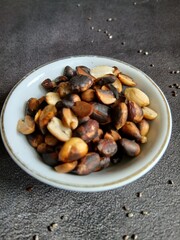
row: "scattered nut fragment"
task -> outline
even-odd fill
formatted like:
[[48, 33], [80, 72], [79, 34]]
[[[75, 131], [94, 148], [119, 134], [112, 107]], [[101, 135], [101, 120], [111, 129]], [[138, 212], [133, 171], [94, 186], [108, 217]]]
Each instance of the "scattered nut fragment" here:
[[54, 92], [48, 92], [46, 95], [46, 102], [51, 105], [55, 105], [57, 102], [61, 100], [59, 94], [60, 93]]
[[109, 74], [113, 74], [114, 68], [112, 67], [101, 65], [103, 66], [98, 66], [93, 68], [90, 70], [90, 74], [96, 78], [100, 78], [104, 76], [105, 75]]
[[76, 165], [77, 167], [78, 161], [74, 161], [69, 163], [64, 163], [57, 166], [55, 166], [55, 170], [60, 173], [66, 173], [71, 172], [74, 168], [75, 170]]
[[153, 120], [157, 117], [157, 113], [155, 111], [148, 107], [143, 107], [142, 109], [144, 118], [149, 120]]
[[122, 82], [121, 83], [127, 86], [132, 86], [130, 87], [136, 86], [136, 84], [132, 78], [124, 74], [120, 73], [117, 75], [118, 79]]
[[73, 129], [77, 128], [78, 124], [78, 119], [76, 115], [70, 110], [72, 109], [67, 108], [63, 108], [62, 111], [62, 121], [64, 124], [65, 125], [70, 128]]
[[149, 97], [143, 92], [139, 89], [137, 88], [131, 87], [133, 88], [126, 88], [124, 92], [124, 94], [127, 99], [127, 100], [136, 102], [140, 107], [144, 107], [150, 104]]
[[59, 140], [64, 142], [69, 140], [71, 138], [72, 134], [72, 132], [70, 128], [63, 125], [62, 121], [58, 118], [57, 117], [53, 117], [49, 123], [48, 122], [47, 128], [51, 134]]
[[85, 156], [88, 152], [88, 146], [81, 138], [75, 137], [73, 137], [64, 143], [64, 144], [61, 149], [59, 153], [59, 160], [63, 162], [72, 162], [77, 160]]
[[21, 133], [25, 135], [27, 135], [33, 133], [35, 130], [35, 123], [32, 117], [28, 115], [27, 114], [24, 118], [24, 120], [19, 120], [17, 126], [17, 130]]
[[54, 231], [58, 226], [58, 224], [56, 223], [52, 223], [48, 228], [49, 231]]

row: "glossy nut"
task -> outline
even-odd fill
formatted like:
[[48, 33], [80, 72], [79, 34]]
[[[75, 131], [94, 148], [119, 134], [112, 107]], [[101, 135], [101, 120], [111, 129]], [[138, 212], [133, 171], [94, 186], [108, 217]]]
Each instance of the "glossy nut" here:
[[70, 87], [73, 92], [81, 92], [85, 91], [91, 87], [93, 83], [93, 81], [90, 77], [82, 75], [78, 75], [73, 77], [69, 80]]
[[117, 130], [118, 130], [123, 127], [127, 120], [128, 114], [128, 110], [127, 106], [124, 102], [120, 102], [113, 108], [113, 112], [112, 115], [114, 124]]
[[96, 80], [96, 84], [101, 86], [106, 85], [112, 83], [114, 83], [115, 82], [117, 78], [112, 74], [108, 74], [106, 75], [102, 76], [104, 77], [99, 78]]
[[117, 145], [115, 141], [110, 139], [101, 139], [98, 144], [97, 146], [97, 150], [100, 151], [98, 152], [104, 156], [109, 157], [113, 156], [117, 151]]
[[73, 137], [66, 142], [65, 142], [61, 149], [59, 153], [59, 160], [63, 162], [72, 162], [79, 159], [83, 157], [87, 154], [88, 150], [88, 146], [81, 138]]
[[74, 131], [73, 136], [78, 137], [82, 139], [86, 142], [88, 143], [93, 139], [96, 137], [97, 137], [98, 132], [99, 124], [96, 120], [89, 119], [87, 122], [83, 123], [75, 130]]
[[64, 68], [64, 72], [63, 75], [64, 75], [69, 79], [76, 75], [76, 71], [69, 66], [67, 66]]
[[139, 143], [138, 145], [135, 141], [124, 138], [123, 138], [119, 140], [120, 145], [127, 155], [133, 157], [138, 156], [140, 153], [140, 148]]
[[138, 126], [141, 136], [146, 136], [148, 134], [150, 126], [149, 125], [148, 121], [144, 119], [141, 119], [143, 120], [136, 125]]
[[127, 105], [128, 109], [128, 120], [133, 122], [136, 123], [140, 122], [143, 118], [143, 113], [142, 109], [138, 104], [133, 101], [128, 101]]
[[90, 74], [90, 69], [85, 66], [78, 66], [77, 65], [76, 70], [77, 75], [82, 75], [87, 76], [93, 80], [93, 82], [95, 78]]
[[64, 98], [65, 96], [71, 93], [70, 83], [68, 82], [61, 82], [58, 86], [57, 92], [59, 93], [60, 98]]
[[25, 113], [32, 116], [38, 111], [39, 107], [40, 104], [38, 99], [36, 98], [30, 98], [27, 103]]
[[19, 120], [17, 124], [17, 128], [18, 132], [23, 133], [21, 134], [27, 135], [33, 133], [35, 130], [35, 124], [34, 120], [31, 116], [27, 115], [26, 115], [24, 119], [25, 120]]
[[86, 155], [86, 156], [81, 159], [80, 160], [78, 165], [76, 171], [78, 175], [86, 175], [94, 171], [99, 167], [100, 163], [100, 158], [99, 154], [98, 154], [94, 152], [91, 152]]
[[81, 94], [81, 98], [82, 100], [87, 102], [91, 102], [95, 100], [95, 93], [94, 89], [89, 89], [85, 91]]
[[71, 172], [74, 168], [75, 170], [76, 165], [77, 167], [78, 161], [72, 161], [74, 162], [59, 164], [61, 165], [55, 166], [55, 168], [56, 172], [61, 173], [66, 173]]
[[93, 107], [92, 104], [90, 104], [86, 102], [82, 101], [77, 101], [79, 102], [76, 102], [72, 108], [72, 110], [77, 117], [82, 118], [86, 117], [91, 115], [93, 111]]
[[132, 138], [138, 141], [141, 141], [141, 137], [142, 137], [140, 133], [138, 128], [137, 127], [133, 122], [127, 121], [123, 127], [121, 129], [122, 133], [123, 133], [127, 136]]
[[97, 98], [103, 103], [107, 105], [114, 103], [116, 100], [116, 99], [113, 94], [112, 91], [108, 90], [97, 89], [95, 90]]
[[93, 111], [91, 115], [91, 118], [95, 119], [97, 121], [101, 124], [103, 125], [111, 122], [110, 109], [109, 107], [103, 104], [98, 103], [94, 103], [92, 104], [93, 106]]

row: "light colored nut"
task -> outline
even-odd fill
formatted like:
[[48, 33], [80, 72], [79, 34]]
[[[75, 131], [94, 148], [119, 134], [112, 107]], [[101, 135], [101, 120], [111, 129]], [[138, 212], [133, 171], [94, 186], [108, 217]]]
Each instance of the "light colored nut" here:
[[120, 72], [120, 71], [115, 65], [113, 68], [113, 73], [116, 77]]
[[116, 99], [113, 94], [112, 91], [108, 90], [96, 89], [95, 91], [98, 98], [101, 102], [107, 105], [114, 103], [116, 100]]
[[107, 66], [101, 65], [103, 66], [98, 66], [93, 68], [90, 70], [90, 74], [96, 78], [98, 78], [102, 77], [107, 74], [113, 74], [114, 68], [109, 66]]
[[35, 123], [32, 117], [28, 115], [26, 115], [24, 119], [25, 120], [19, 120], [17, 126], [17, 130], [21, 133], [25, 135], [27, 135], [33, 133], [35, 130]]
[[117, 78], [114, 83], [111, 84], [116, 88], [119, 93], [122, 91], [122, 84], [118, 78]]
[[61, 149], [59, 153], [59, 160], [63, 162], [72, 162], [79, 159], [83, 157], [87, 154], [88, 150], [88, 146], [81, 138], [73, 137], [66, 142], [65, 142]]
[[45, 99], [46, 97], [46, 102], [49, 104], [54, 105], [59, 101], [61, 100], [59, 94], [60, 93], [54, 92], [49, 92], [47, 93]]
[[40, 108], [36, 113], [34, 119], [34, 120], [37, 125], [39, 122], [39, 118], [41, 114], [42, 110]]
[[143, 107], [149, 105], [150, 101], [149, 98], [144, 92], [137, 88], [133, 88], [134, 87], [130, 88], [126, 88], [124, 92], [124, 94], [127, 100], [132, 101], [133, 101], [139, 105], [141, 107]]
[[128, 76], [124, 74], [120, 73], [117, 75], [117, 76], [121, 82], [123, 84], [127, 86], [133, 86], [131, 87], [136, 86], [136, 84], [131, 77]]
[[138, 126], [141, 136], [146, 136], [148, 134], [149, 130], [149, 124], [147, 120], [143, 119], [141, 119], [143, 120], [136, 125]]
[[55, 170], [60, 173], [66, 173], [70, 172], [77, 166], [78, 162], [79, 161], [75, 161], [68, 163], [64, 163], [59, 165], [55, 167]]
[[63, 108], [62, 111], [62, 120], [63, 124], [72, 129], [73, 129], [77, 128], [78, 124], [78, 119], [71, 110], [72, 109], [67, 108]]
[[71, 138], [72, 134], [72, 132], [70, 128], [63, 125], [62, 121], [58, 118], [57, 117], [53, 117], [49, 123], [48, 122], [47, 128], [51, 134], [59, 140], [64, 142], [69, 140]]
[[150, 120], [154, 120], [157, 116], [158, 115], [155, 111], [148, 107], [143, 107], [142, 110], [143, 110], [143, 114], [144, 118]]

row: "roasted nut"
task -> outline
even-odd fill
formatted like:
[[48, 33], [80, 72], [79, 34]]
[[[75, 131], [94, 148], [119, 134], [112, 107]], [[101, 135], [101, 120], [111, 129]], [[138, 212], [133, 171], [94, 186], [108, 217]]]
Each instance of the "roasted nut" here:
[[76, 75], [76, 71], [71, 68], [70, 66], [66, 66], [64, 69], [64, 71], [63, 75], [64, 75], [69, 79]]
[[115, 65], [113, 68], [113, 73], [116, 77], [120, 72], [120, 71]]
[[57, 111], [57, 110], [54, 105], [47, 105], [42, 111], [39, 117], [39, 126], [42, 133], [45, 133], [46, 131], [46, 127], [49, 121], [56, 115]]
[[115, 88], [113, 84], [108, 84], [109, 89], [111, 90], [113, 94], [116, 99], [119, 99], [119, 93], [117, 89], [116, 90], [116, 86]]
[[52, 146], [50, 146], [45, 143], [40, 143], [37, 147], [37, 152], [42, 154], [43, 153], [50, 153], [54, 151]]
[[84, 75], [90, 77], [93, 81], [95, 79], [90, 73], [90, 69], [84, 66], [78, 66], [77, 65], [76, 70], [77, 75]]
[[117, 76], [121, 82], [123, 84], [127, 86], [133, 86], [131, 87], [136, 86], [136, 84], [131, 77], [128, 76], [124, 74], [120, 73], [117, 75]]
[[26, 115], [30, 115], [33, 116], [39, 108], [39, 104], [40, 106], [39, 101], [37, 98], [30, 98], [27, 103], [25, 113]]
[[143, 107], [149, 105], [150, 102], [148, 96], [143, 92], [139, 89], [137, 88], [133, 88], [134, 87], [130, 88], [126, 88], [124, 92], [124, 94], [127, 99], [127, 100], [136, 102], [140, 107]]
[[135, 141], [124, 138], [123, 138], [119, 140], [120, 145], [128, 156], [134, 157], [140, 154], [140, 148], [139, 143], [138, 145]]
[[127, 136], [132, 138], [138, 141], [141, 141], [142, 136], [141, 135], [138, 128], [137, 127], [133, 122], [127, 121], [123, 127], [121, 129], [122, 133], [123, 133]]
[[113, 138], [114, 141], [118, 141], [120, 138], [121, 140], [121, 138], [120, 134], [116, 131], [112, 129], [111, 129], [109, 133]]
[[109, 157], [113, 156], [117, 151], [117, 145], [115, 141], [110, 139], [101, 139], [98, 144], [97, 146], [97, 150], [100, 151], [98, 152], [104, 156]]
[[83, 92], [82, 91], [81, 98], [82, 100], [87, 102], [91, 102], [95, 100], [95, 93], [94, 89], [89, 89], [87, 90]]
[[83, 75], [79, 75], [72, 77], [69, 81], [71, 89], [74, 92], [81, 92], [85, 91], [91, 87], [93, 83], [93, 81], [90, 77]]
[[44, 136], [42, 134], [34, 132], [34, 133], [27, 135], [27, 139], [31, 146], [35, 148], [40, 144], [44, 142]]
[[104, 76], [97, 79], [96, 80], [96, 84], [101, 86], [106, 85], [112, 83], [113, 83], [117, 80], [116, 76], [115, 76], [112, 74], [106, 74], [108, 75], [104, 75]]
[[86, 102], [82, 101], [77, 101], [79, 102], [75, 102], [74, 107], [73, 105], [72, 110], [77, 117], [82, 118], [89, 116], [92, 114], [93, 108], [92, 104], [90, 104]]
[[46, 144], [50, 146], [54, 146], [58, 144], [58, 139], [51, 134], [47, 134], [46, 136], [45, 134], [45, 140], [44, 140]]
[[107, 131], [104, 136], [104, 139], [109, 139], [114, 140], [113, 136], [109, 133]]
[[67, 82], [68, 81], [68, 77], [67, 77], [63, 75], [64, 76], [60, 76], [58, 77], [54, 80], [56, 84], [57, 85], [62, 82]]
[[69, 163], [64, 163], [57, 166], [55, 166], [55, 170], [60, 173], [66, 173], [71, 172], [74, 168], [75, 170], [76, 165], [77, 167], [78, 161], [74, 161]]
[[81, 124], [86, 122], [91, 118], [88, 116], [82, 118], [78, 118], [78, 122], [80, 126]]
[[128, 109], [128, 120], [133, 122], [136, 123], [140, 122], [143, 118], [143, 113], [142, 109], [138, 104], [133, 101], [128, 101], [127, 105]]
[[41, 84], [45, 90], [50, 91], [51, 91], [57, 86], [55, 82], [50, 80], [51, 79], [45, 79]]
[[148, 107], [143, 107], [142, 109], [144, 118], [149, 120], [153, 120], [157, 117], [157, 113], [155, 111]]
[[116, 100], [116, 99], [113, 94], [112, 91], [108, 91], [99, 89], [95, 89], [96, 94], [99, 100], [103, 103], [107, 105], [114, 103]]
[[98, 154], [94, 152], [91, 152], [86, 155], [86, 156], [81, 159], [80, 160], [80, 161], [77, 167], [76, 171], [78, 175], [86, 175], [94, 171], [99, 167], [100, 163], [100, 158], [99, 154]]
[[71, 110], [72, 109], [67, 108], [63, 108], [62, 111], [62, 120], [63, 124], [72, 129], [73, 129], [77, 128], [78, 124], [78, 119]]
[[142, 136], [140, 140], [140, 143], [146, 143], [147, 141], [147, 137], [146, 136]]
[[55, 105], [58, 110], [62, 109], [64, 107], [68, 108], [72, 108], [72, 106], [73, 106], [75, 102], [80, 101], [81, 101], [80, 97], [76, 94], [69, 94], [65, 96], [62, 100], [57, 102], [56, 105]]
[[100, 162], [100, 168], [102, 169], [107, 168], [110, 164], [110, 158], [108, 157], [101, 157]]
[[59, 140], [64, 142], [69, 140], [71, 138], [72, 134], [72, 132], [70, 128], [63, 125], [62, 121], [58, 118], [57, 117], [53, 117], [49, 123], [48, 122], [47, 128], [51, 134]]
[[88, 121], [82, 124], [74, 131], [73, 136], [75, 137], [79, 137], [85, 141], [87, 143], [89, 143], [92, 139], [97, 137], [98, 133], [99, 123], [95, 120], [89, 119]]
[[147, 120], [143, 119], [141, 119], [143, 120], [136, 125], [138, 126], [141, 136], [146, 136], [148, 134], [149, 130], [149, 124]]
[[39, 122], [39, 118], [42, 112], [42, 110], [40, 108], [36, 113], [34, 117], [34, 120], [37, 125]]
[[59, 93], [60, 98], [64, 98], [65, 96], [71, 93], [70, 83], [68, 82], [61, 82], [58, 86], [57, 92]]
[[90, 72], [91, 75], [96, 78], [100, 78], [104, 76], [105, 75], [109, 74], [113, 74], [114, 69], [113, 67], [105, 66], [101, 65], [103, 66], [98, 66], [91, 69]]
[[93, 108], [93, 113], [91, 114], [91, 118], [95, 119], [97, 121], [101, 124], [106, 124], [111, 122], [110, 112], [110, 108], [107, 106], [103, 104], [98, 103], [94, 103], [92, 104]]
[[35, 130], [35, 123], [32, 117], [28, 115], [27, 114], [24, 118], [24, 120], [19, 120], [17, 126], [17, 130], [21, 133], [25, 135], [27, 135], [33, 133]]
[[51, 105], [56, 105], [57, 102], [61, 100], [59, 94], [60, 93], [54, 92], [49, 92], [47, 93], [45, 99], [46, 97], [46, 102]]
[[45, 152], [47, 153], [43, 153], [41, 154], [42, 158], [42, 161], [46, 164], [50, 166], [54, 167], [59, 164], [58, 155], [58, 153], [56, 152], [50, 152], [52, 153]]
[[99, 141], [103, 136], [103, 130], [99, 128], [98, 130], [98, 134], [97, 137], [96, 137], [91, 141], [94, 143], [99, 142]]
[[111, 84], [117, 89], [117, 90], [119, 93], [122, 92], [122, 84], [118, 78], [116, 78], [115, 82]]
[[117, 130], [118, 130], [123, 127], [125, 123], [126, 123], [128, 115], [128, 111], [127, 106], [124, 102], [118, 102], [116, 106], [112, 109], [113, 113], [112, 111], [113, 121], [115, 126]]
[[72, 162], [79, 159], [83, 157], [87, 154], [88, 150], [88, 145], [80, 138], [74, 137], [65, 142], [61, 149], [59, 153], [59, 160], [63, 162]]

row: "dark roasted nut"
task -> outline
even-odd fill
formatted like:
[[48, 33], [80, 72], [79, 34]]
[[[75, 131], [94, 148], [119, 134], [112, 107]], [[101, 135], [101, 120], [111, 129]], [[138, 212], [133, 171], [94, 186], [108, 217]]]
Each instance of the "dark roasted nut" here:
[[31, 146], [35, 148], [40, 144], [44, 142], [44, 136], [40, 133], [38, 133], [34, 132], [34, 133], [27, 135], [27, 139]]
[[98, 133], [99, 123], [95, 120], [89, 119], [88, 121], [82, 124], [75, 130], [73, 135], [74, 137], [78, 137], [82, 139], [87, 143], [88, 143], [93, 139], [96, 137], [97, 137]]
[[120, 145], [128, 156], [134, 157], [138, 155], [139, 155], [140, 151], [140, 148], [139, 143], [138, 145], [135, 141], [124, 138], [123, 138], [119, 140]]
[[97, 137], [96, 137], [91, 141], [94, 143], [100, 142], [99, 141], [103, 136], [103, 130], [99, 128], [98, 130], [98, 134]]
[[64, 68], [64, 72], [63, 75], [64, 75], [69, 79], [76, 75], [76, 71], [69, 66], [67, 66]]
[[127, 86], [135, 86], [136, 84], [132, 78], [124, 74], [120, 73], [117, 75], [117, 76], [122, 83], [123, 84]]
[[110, 165], [110, 161], [111, 162], [109, 157], [101, 157], [100, 162], [100, 168], [102, 169], [106, 168]]
[[117, 78], [114, 83], [111, 84], [117, 89], [118, 93], [122, 92], [122, 84], [118, 78]]
[[89, 89], [87, 90], [83, 92], [82, 92], [81, 96], [82, 100], [87, 102], [91, 102], [95, 100], [95, 93], [94, 89]]
[[137, 124], [139, 125], [137, 125], [139, 129], [141, 136], [146, 136], [148, 134], [149, 130], [149, 124], [147, 120], [143, 119], [142, 120], [142, 121]]
[[93, 113], [91, 114], [91, 118], [95, 119], [97, 121], [101, 124], [106, 124], [111, 122], [110, 112], [110, 108], [107, 106], [103, 104], [98, 103], [94, 103], [92, 104], [93, 106]]
[[75, 161], [68, 163], [64, 163], [57, 166], [55, 166], [55, 170], [60, 173], [66, 173], [70, 172], [77, 166], [78, 162], [79, 161]]
[[53, 167], [59, 164], [58, 155], [58, 153], [56, 152], [52, 152], [50, 153], [43, 153], [41, 154], [42, 158], [42, 161], [46, 164]]
[[82, 118], [78, 118], [78, 122], [80, 126], [81, 124], [86, 122], [91, 118], [88, 116]]
[[80, 66], [76, 67], [77, 76], [78, 75], [84, 75], [90, 77], [94, 82], [95, 78], [90, 74], [90, 69], [84, 66]]
[[50, 153], [54, 151], [53, 147], [48, 145], [45, 143], [40, 143], [37, 147], [37, 152], [40, 153]]
[[72, 110], [77, 117], [82, 118], [86, 117], [91, 115], [93, 111], [93, 107], [92, 104], [90, 104], [86, 102], [82, 101], [77, 101], [79, 102], [75, 102], [74, 107], [73, 105]]
[[96, 81], [96, 84], [101, 86], [106, 85], [112, 83], [114, 83], [116, 80], [117, 79], [116, 76], [115, 76], [112, 74], [108, 74], [104, 76], [100, 78], [99, 77]]
[[40, 103], [39, 105], [39, 100], [36, 98], [30, 98], [27, 103], [25, 113], [26, 114], [33, 116], [34, 116], [34, 114], [38, 111], [39, 107]]
[[127, 105], [128, 109], [128, 120], [133, 122], [136, 123], [140, 122], [143, 118], [143, 112], [141, 107], [136, 103], [132, 101], [128, 101]]
[[45, 79], [41, 84], [45, 90], [50, 91], [51, 91], [57, 86], [55, 82], [50, 80], [51, 79]]
[[39, 117], [39, 126], [42, 133], [45, 133], [46, 131], [46, 127], [49, 121], [56, 115], [57, 111], [56, 107], [53, 105], [47, 105], [42, 111]]
[[17, 126], [17, 130], [21, 133], [25, 135], [27, 135], [33, 133], [35, 130], [35, 124], [34, 120], [31, 116], [27, 115], [26, 115], [24, 119], [25, 120], [19, 120]]
[[46, 100], [44, 95], [43, 97], [42, 95], [42, 97], [38, 99], [39, 103], [39, 109], [41, 109], [41, 110], [46, 106], [47, 106]]
[[71, 90], [74, 92], [81, 92], [85, 91], [91, 87], [93, 83], [93, 81], [90, 77], [82, 75], [78, 75], [73, 77], [72, 77], [69, 82], [70, 84]]
[[116, 87], [112, 84], [108, 84], [109, 89], [111, 90], [113, 94], [116, 99], [119, 99], [119, 93]]
[[65, 76], [60, 76], [58, 77], [54, 80], [56, 84], [57, 85], [62, 82], [64, 82], [68, 81], [68, 78]]
[[109, 157], [113, 156], [117, 151], [117, 145], [115, 141], [110, 139], [101, 139], [98, 144], [97, 146], [97, 150], [100, 151], [98, 152], [104, 156]]
[[77, 174], [82, 175], [86, 175], [94, 171], [99, 167], [100, 163], [100, 158], [99, 154], [98, 154], [94, 152], [91, 152], [86, 155], [86, 156], [81, 159], [80, 160], [76, 170]]
[[96, 95], [101, 102], [107, 105], [114, 103], [116, 100], [116, 99], [113, 94], [112, 91], [109, 90], [95, 89]]
[[67, 95], [71, 93], [70, 83], [68, 82], [61, 82], [58, 86], [57, 92], [59, 93], [61, 99], [62, 98], [63, 98]]
[[75, 129], [78, 125], [78, 119], [71, 110], [72, 109], [67, 108], [63, 108], [62, 111], [62, 120], [63, 124], [72, 129]]
[[124, 102], [118, 102], [117, 104], [112, 110], [113, 121], [116, 128], [118, 130], [123, 127], [125, 123], [126, 123], [128, 115], [128, 111], [127, 106]]
[[45, 139], [44, 140], [46, 144], [50, 146], [54, 146], [58, 144], [58, 139], [53, 136], [54, 135], [47, 133], [49, 134], [45, 135]]
[[56, 105], [55, 105], [58, 110], [61, 110], [63, 107], [68, 108], [72, 108], [72, 106], [73, 106], [75, 102], [80, 101], [81, 101], [80, 97], [76, 94], [69, 94], [65, 96], [62, 100], [57, 102]]
[[141, 135], [139, 130], [135, 124], [133, 122], [127, 121], [123, 127], [121, 129], [122, 133], [126, 135], [125, 136], [129, 137], [138, 141], [141, 141], [142, 136]]
[[79, 159], [83, 157], [87, 154], [88, 150], [88, 145], [80, 138], [74, 137], [72, 138], [66, 142], [64, 144], [61, 149], [59, 153], [59, 160], [63, 162], [72, 162]]

